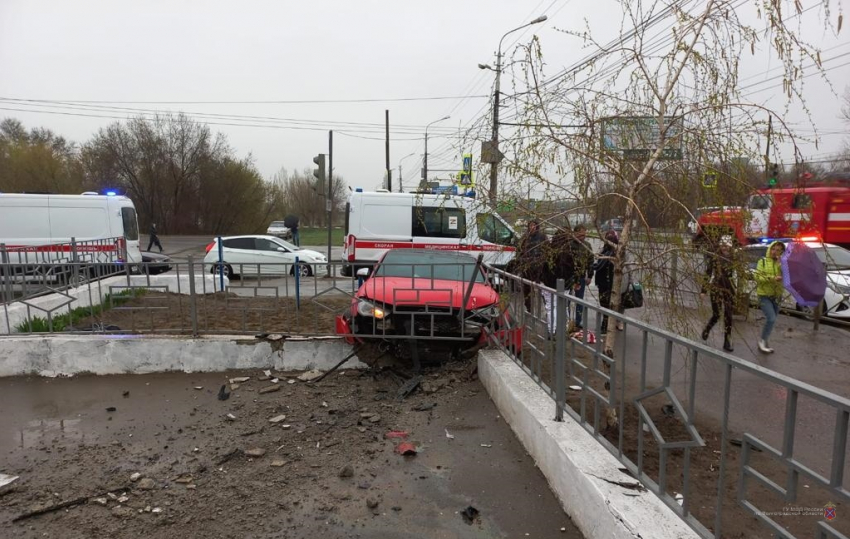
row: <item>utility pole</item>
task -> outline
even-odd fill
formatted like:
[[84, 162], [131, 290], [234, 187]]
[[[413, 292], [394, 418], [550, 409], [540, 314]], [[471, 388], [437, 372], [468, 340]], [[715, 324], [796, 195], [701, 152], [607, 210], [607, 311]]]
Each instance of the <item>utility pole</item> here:
[[[491, 141], [492, 139], [492, 148], [497, 152], [499, 147], [499, 121], [500, 99], [501, 57], [502, 59], [501, 46], [501, 42], [497, 53], [496, 76], [494, 98], [493, 121]], [[498, 165], [498, 158], [491, 163], [490, 172], [489, 199], [492, 206], [495, 207], [497, 202], [497, 195], [498, 181], [497, 177]]]
[[331, 276], [333, 267], [331, 253], [332, 255], [332, 232], [333, 204], [332, 172], [333, 170], [332, 162], [333, 150], [333, 131], [329, 130], [329, 146], [328, 161], [327, 180], [328, 188], [326, 200], [326, 205], [328, 220], [328, 253], [327, 257], [328, 263], [328, 275]]
[[385, 112], [385, 163], [387, 178], [387, 190], [392, 193], [392, 171], [390, 167], [390, 149], [389, 126], [389, 111], [388, 108]]

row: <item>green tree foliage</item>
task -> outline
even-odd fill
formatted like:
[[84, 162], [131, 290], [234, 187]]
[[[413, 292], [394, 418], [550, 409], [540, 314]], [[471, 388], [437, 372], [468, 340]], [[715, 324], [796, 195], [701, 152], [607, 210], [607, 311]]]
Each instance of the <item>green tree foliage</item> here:
[[28, 132], [20, 122], [14, 119], [5, 119], [0, 124], [0, 192], [66, 192], [81, 193], [83, 186], [83, 172], [78, 156], [78, 148], [48, 129], [38, 128]]

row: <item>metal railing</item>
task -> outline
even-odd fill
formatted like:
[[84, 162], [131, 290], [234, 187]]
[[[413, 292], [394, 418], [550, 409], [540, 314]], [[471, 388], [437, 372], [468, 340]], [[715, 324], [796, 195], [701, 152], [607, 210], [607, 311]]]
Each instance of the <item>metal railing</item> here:
[[[519, 324], [525, 328], [521, 353], [502, 343], [496, 342], [553, 400], [553, 420], [562, 421], [565, 411], [624, 464], [624, 488], [634, 489], [628, 475], [650, 490], [703, 537], [750, 536], [767, 532], [776, 537], [846, 538], [850, 527], [846, 521], [816, 519], [811, 512], [828, 510], [827, 504], [843, 505], [850, 501], [845, 485], [846, 455], [850, 400], [584, 300], [567, 293], [561, 280], [555, 290], [493, 269], [514, 292], [510, 300]], [[585, 328], [569, 331], [575, 316], [569, 310], [580, 305]], [[602, 336], [603, 321], [608, 317], [607, 334]], [[528, 298], [530, 310], [521, 301]]]
[[[828, 509], [827, 503], [842, 505], [850, 501], [844, 484], [850, 400], [695, 342], [567, 293], [562, 281], [554, 290], [486, 266], [483, 287], [497, 290], [499, 314], [486, 321], [472, 319], [478, 306], [471, 305], [471, 275], [465, 275], [459, 287], [448, 287], [435, 277], [439, 264], [423, 265], [423, 274], [402, 276], [393, 290], [377, 289], [391, 306], [409, 302], [421, 307], [400, 311], [391, 324], [372, 322], [344, 332], [336, 326], [337, 318], [357, 307], [353, 299], [363, 279], [337, 277], [340, 264], [231, 264], [228, 280], [210, 264], [191, 260], [171, 263], [165, 274], [160, 264], [143, 265], [142, 275], [123, 274], [85, 282], [48, 297], [9, 297], [0, 310], [0, 333], [20, 332], [229, 334], [338, 335], [398, 345], [418, 338], [465, 351], [479, 344], [479, 329], [490, 337], [489, 342], [505, 351], [552, 399], [554, 420], [570, 415], [623, 463], [625, 489], [650, 489], [703, 537], [750, 536], [767, 530], [777, 537], [847, 537], [847, 520], [794, 516], [800, 506]], [[584, 329], [570, 328], [576, 306], [581, 306]]]

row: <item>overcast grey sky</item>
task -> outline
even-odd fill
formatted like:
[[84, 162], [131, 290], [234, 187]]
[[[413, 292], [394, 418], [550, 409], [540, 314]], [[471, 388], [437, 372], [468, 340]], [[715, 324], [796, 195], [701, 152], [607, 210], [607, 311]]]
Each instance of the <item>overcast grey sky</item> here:
[[[74, 141], [83, 142], [102, 127], [135, 111], [102, 106], [182, 111], [192, 114], [253, 116], [257, 119], [198, 116], [226, 135], [239, 156], [252, 154], [260, 173], [269, 178], [281, 167], [298, 170], [312, 166], [311, 157], [327, 150], [327, 129], [334, 128], [334, 167], [352, 186], [377, 187], [383, 177], [385, 164], [383, 134], [384, 110], [391, 110], [391, 167], [398, 167], [400, 159], [412, 153], [403, 163], [406, 186], [418, 182], [425, 125], [450, 113], [451, 118], [429, 128], [429, 169], [458, 169], [461, 154], [446, 138], [487, 112], [494, 74], [477, 68], [477, 63], [492, 63], [502, 34], [544, 13], [550, 20], [505, 39], [505, 50], [538, 34], [552, 74], [588, 54], [577, 41], [556, 29], [581, 29], [585, 17], [600, 39], [613, 38], [620, 12], [613, 0], [487, 0], [410, 2], [406, 1], [228, 1], [0, 0], [0, 98], [94, 101], [98, 103], [44, 107], [1, 101], [0, 109], [0, 117], [15, 116], [28, 127], [45, 126]], [[847, 127], [839, 118], [840, 102], [817, 76], [806, 79], [808, 102], [815, 123], [823, 133], [819, 149], [805, 145], [806, 157], [823, 159], [840, 149]], [[818, 22], [818, 8], [803, 16], [804, 38], [820, 46], [835, 89], [841, 94], [850, 80], [850, 44], [845, 31], [840, 39]], [[780, 107], [781, 80], [770, 81], [770, 60], [761, 55], [744, 63], [748, 84], [765, 81], [750, 98]], [[346, 103], [255, 103], [269, 101], [410, 99], [423, 97], [448, 99]], [[785, 116], [811, 134], [798, 105]], [[159, 104], [154, 102], [245, 101], [254, 103]], [[479, 153], [478, 144], [462, 150]], [[817, 4], [816, 0], [804, 0], [805, 8]]]

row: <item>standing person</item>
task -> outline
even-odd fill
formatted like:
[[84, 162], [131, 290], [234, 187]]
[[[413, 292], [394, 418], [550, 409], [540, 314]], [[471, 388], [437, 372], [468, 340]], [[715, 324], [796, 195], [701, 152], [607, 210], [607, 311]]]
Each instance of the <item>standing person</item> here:
[[[582, 224], [577, 224], [573, 229], [573, 237], [569, 244], [569, 250], [574, 266], [572, 287], [572, 294], [579, 299], [583, 299], [586, 287], [592, 282], [594, 273], [593, 264], [594, 262], [593, 251], [590, 245], [586, 240], [586, 227]], [[582, 317], [583, 307], [577, 303], [575, 310], [575, 329], [582, 329]]]
[[[541, 230], [538, 220], [534, 219], [527, 224], [527, 232], [520, 242], [517, 254], [517, 268], [521, 277], [533, 282], [541, 282], [544, 262], [547, 238]], [[524, 304], [527, 311], [532, 313], [532, 286], [527, 284], [523, 283]]]
[[298, 247], [300, 247], [299, 221], [296, 221], [292, 227], [291, 230], [293, 243]]
[[152, 246], [155, 245], [159, 248], [160, 253], [163, 253], [163, 248], [157, 234], [157, 226], [155, 223], [151, 223], [149, 233], [149, 243], [146, 251], [150, 251]]
[[[616, 250], [619, 239], [615, 230], [609, 230], [604, 237], [605, 242], [597, 260], [594, 264], [595, 282], [599, 292], [599, 303], [601, 307], [610, 309], [611, 305], [611, 295], [613, 287], [614, 275], [614, 263], [613, 258], [616, 254]], [[600, 329], [601, 335], [607, 334], [608, 322], [608, 316], [603, 316], [601, 328]], [[618, 320], [617, 326], [619, 330], [620, 323]]]
[[[575, 279], [575, 266], [570, 248], [572, 233], [567, 229], [557, 233], [546, 245], [541, 279], [548, 288], [557, 288], [557, 279], [564, 279], [567, 292]], [[544, 290], [543, 297], [548, 334], [549, 338], [554, 338], [559, 323], [566, 324], [566, 321], [557, 320], [555, 310], [555, 296]], [[569, 320], [569, 309], [566, 316]]]
[[766, 318], [758, 344], [759, 350], [764, 353], [770, 353], [774, 351], [769, 345], [769, 339], [779, 312], [779, 307], [784, 289], [782, 283], [783, 276], [780, 262], [780, 258], [785, 251], [785, 245], [781, 242], [775, 241], [770, 244], [765, 257], [758, 261], [755, 274], [755, 279], [757, 283], [757, 293], [761, 310], [764, 312]]
[[706, 266], [706, 278], [701, 288], [700, 295], [704, 296], [708, 290], [710, 296], [712, 315], [704, 329], [701, 335], [703, 341], [707, 340], [713, 327], [719, 319], [721, 307], [722, 308], [724, 323], [724, 340], [723, 349], [728, 352], [734, 351], [730, 340], [731, 336], [733, 304], [735, 295], [734, 284], [734, 259], [733, 242], [731, 236], [723, 236], [719, 242], [717, 252], [709, 254]]

